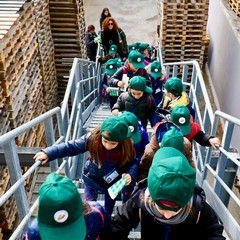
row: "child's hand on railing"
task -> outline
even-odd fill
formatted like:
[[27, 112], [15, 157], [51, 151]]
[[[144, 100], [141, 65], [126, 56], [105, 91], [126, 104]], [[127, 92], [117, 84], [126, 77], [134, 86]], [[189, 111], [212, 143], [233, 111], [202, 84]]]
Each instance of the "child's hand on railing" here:
[[41, 161], [42, 166], [43, 165], [48, 162], [48, 156], [45, 152], [41, 151], [41, 152], [36, 153], [34, 157], [32, 158], [36, 161], [34, 162], [38, 161]]

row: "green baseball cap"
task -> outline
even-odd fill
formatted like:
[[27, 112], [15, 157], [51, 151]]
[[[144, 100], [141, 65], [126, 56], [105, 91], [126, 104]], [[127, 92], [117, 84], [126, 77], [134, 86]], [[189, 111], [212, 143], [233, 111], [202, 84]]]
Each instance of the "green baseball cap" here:
[[[155, 153], [152, 164], [149, 171], [148, 180], [148, 187], [150, 195], [156, 204], [163, 209], [174, 211], [177, 211], [188, 203], [191, 198], [193, 194], [196, 182], [196, 173], [189, 163], [186, 157], [178, 150], [174, 148], [170, 147], [161, 148]], [[164, 203], [168, 203], [167, 205]]]
[[191, 130], [190, 113], [189, 109], [186, 106], [182, 105], [176, 105], [172, 110], [170, 117], [170, 120], [176, 124], [181, 130], [184, 136], [190, 134]]
[[136, 50], [138, 50], [138, 44], [136, 43], [132, 43], [134, 44], [128, 45], [129, 51]]
[[153, 91], [152, 88], [148, 87], [146, 84], [146, 79], [144, 77], [140, 76], [135, 76], [130, 79], [130, 88], [136, 90], [146, 92], [150, 94], [152, 94]]
[[108, 75], [112, 75], [113, 74], [117, 71], [118, 65], [116, 60], [112, 59], [111, 59], [107, 61], [106, 64], [106, 72]]
[[128, 56], [128, 58], [129, 62], [133, 64], [134, 67], [138, 69], [140, 68], [144, 68], [145, 66], [144, 62], [144, 58], [142, 54], [140, 52], [136, 50], [131, 50]]
[[150, 44], [145, 43], [141, 43], [138, 48], [139, 48], [139, 51], [145, 51], [143, 50], [148, 49], [149, 45]]
[[135, 114], [131, 112], [127, 111], [124, 111], [119, 117], [124, 121], [125, 121], [127, 125], [128, 125], [130, 129], [132, 134], [131, 138], [134, 144], [139, 143], [141, 140], [141, 135], [139, 131], [138, 124], [138, 120]]
[[86, 233], [86, 226], [84, 217], [83, 212], [83, 205], [82, 200], [76, 186], [69, 178], [61, 176], [55, 173], [50, 173], [47, 177], [45, 181], [40, 188], [39, 193], [38, 223], [39, 230], [40, 234], [42, 240], [56, 239], [60, 240], [85, 239]]
[[116, 54], [117, 52], [117, 46], [113, 44], [111, 46], [110, 44], [109, 53], [110, 54]]
[[164, 88], [170, 93], [174, 94], [176, 96], [181, 96], [182, 90], [183, 92], [183, 87], [182, 82], [179, 78], [175, 77], [171, 77], [173, 78], [169, 78], [164, 85]]
[[[100, 133], [102, 136], [104, 138], [110, 141], [117, 142], [122, 142], [127, 138], [131, 137], [131, 132], [128, 126], [120, 117], [116, 116], [111, 116], [104, 120], [104, 121], [101, 125], [100, 129]], [[107, 131], [111, 137], [106, 136], [103, 131]]]
[[163, 135], [160, 148], [167, 147], [172, 147], [177, 149], [183, 153], [184, 153], [184, 137], [180, 129], [177, 129], [177, 128], [173, 126]]
[[158, 78], [162, 76], [162, 69], [161, 65], [159, 61], [156, 60], [152, 62], [150, 66], [150, 73], [154, 78]]

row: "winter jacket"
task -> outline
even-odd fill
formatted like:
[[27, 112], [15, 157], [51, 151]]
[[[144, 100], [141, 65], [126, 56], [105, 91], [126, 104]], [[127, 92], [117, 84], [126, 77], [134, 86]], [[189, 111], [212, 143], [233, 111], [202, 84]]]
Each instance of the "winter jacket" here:
[[96, 60], [96, 56], [97, 52], [98, 44], [94, 42], [94, 38], [98, 36], [97, 35], [96, 33], [86, 32], [86, 40], [87, 54], [88, 58], [92, 61], [95, 61]]
[[160, 78], [155, 78], [150, 75], [151, 83], [153, 91], [152, 95], [154, 98], [156, 105], [157, 106], [162, 102], [164, 94], [163, 90], [163, 86], [165, 83], [167, 79], [168, 78], [164, 78], [163, 80]]
[[111, 87], [117, 87], [118, 82], [121, 81], [122, 81], [123, 75], [123, 74], [127, 74], [127, 77], [129, 77], [129, 81], [132, 77], [137, 76], [141, 76], [145, 78], [147, 86], [152, 87], [151, 81], [149, 77], [149, 75], [146, 70], [146, 69], [143, 68], [139, 69], [135, 72], [131, 71], [128, 65], [128, 61], [126, 61], [125, 65], [122, 67], [114, 74], [112, 76], [109, 83]]
[[[101, 159], [103, 159], [101, 168], [98, 165], [98, 159], [94, 159], [90, 156], [88, 160], [84, 164], [83, 175], [83, 179], [85, 184], [94, 188], [105, 194], [110, 186], [120, 179], [123, 173], [127, 173], [131, 175], [133, 183], [137, 181], [138, 177], [139, 167], [136, 159], [132, 159], [132, 160], [128, 162], [122, 167], [119, 166], [119, 162], [122, 155], [122, 151], [120, 145], [115, 148], [111, 150], [106, 150], [102, 144], [97, 147], [101, 149], [100, 150]], [[79, 139], [56, 145], [54, 145], [43, 150], [48, 156], [49, 161], [57, 158], [61, 158], [67, 156], [74, 156], [84, 152], [88, 151], [88, 147], [91, 138], [90, 134], [86, 134]], [[111, 183], [107, 183], [103, 178], [107, 174], [115, 170], [120, 174]]]
[[195, 115], [195, 111], [192, 107], [192, 103], [188, 96], [186, 92], [182, 92], [181, 96], [180, 96], [176, 99], [174, 101], [170, 101], [168, 97], [166, 96], [164, 96], [163, 101], [159, 104], [160, 106], [160, 108], [171, 110], [177, 105], [182, 105], [187, 106], [190, 112], [194, 119]]
[[[154, 155], [159, 148], [160, 148], [159, 143], [160, 143], [163, 136], [166, 133], [167, 129], [171, 129], [171, 126], [176, 126], [174, 127], [178, 128], [177, 125], [172, 122], [168, 121], [166, 122], [160, 122], [155, 125], [151, 136], [150, 143], [146, 145], [144, 153], [140, 162], [139, 176], [139, 180], [141, 180], [147, 177], [148, 175], [149, 169], [151, 166]], [[184, 136], [184, 154], [187, 158], [190, 164], [195, 169], [195, 165], [193, 160], [192, 159], [191, 145], [190, 141], [186, 138]]]
[[124, 92], [119, 96], [117, 101], [114, 105], [112, 109], [112, 111], [117, 108], [120, 112], [124, 111], [128, 111], [134, 113], [141, 122], [145, 130], [146, 130], [148, 119], [152, 126], [152, 121], [153, 115], [155, 111], [155, 102], [151, 94], [144, 92], [143, 96], [139, 99], [135, 99], [131, 94], [130, 90], [127, 91], [129, 92]]
[[120, 56], [117, 52], [116, 54], [112, 55], [114, 54], [108, 54], [99, 58], [98, 61], [102, 64], [106, 63], [107, 61], [111, 59], [115, 59], [120, 58]]
[[211, 146], [209, 139], [214, 138], [214, 136], [211, 136], [206, 133], [204, 133], [201, 129], [200, 125], [198, 123], [194, 122], [192, 116], [191, 119], [191, 130], [190, 134], [189, 134], [185, 136], [188, 140], [192, 142], [194, 140], [202, 146]]
[[141, 227], [141, 239], [144, 240], [154, 239], [163, 240], [222, 240], [226, 238], [222, 236], [223, 228], [220, 224], [216, 215], [212, 208], [204, 201], [203, 191], [198, 190], [199, 187], [196, 187], [193, 199], [193, 204], [192, 209], [186, 220], [179, 224], [174, 225], [166, 224], [155, 219], [146, 209], [144, 201], [144, 197], [147, 184], [147, 179], [139, 182], [131, 196], [131, 198], [122, 206], [117, 209], [117, 212], [112, 219], [112, 224], [109, 239], [114, 240], [124, 240], [128, 239], [129, 232], [140, 223]]
[[117, 46], [118, 52], [121, 57], [121, 58], [126, 57], [127, 57], [128, 53], [128, 49], [126, 36], [124, 32], [121, 28], [117, 28], [119, 29], [117, 31], [113, 30], [100, 31], [100, 35], [105, 55], [109, 53], [109, 49], [112, 44], [114, 44]]
[[134, 144], [134, 146], [136, 153], [137, 160], [139, 163], [144, 153], [144, 150], [146, 146], [149, 142], [148, 134], [146, 130], [143, 127], [141, 123], [139, 123], [138, 127], [141, 137], [141, 141], [138, 143]]

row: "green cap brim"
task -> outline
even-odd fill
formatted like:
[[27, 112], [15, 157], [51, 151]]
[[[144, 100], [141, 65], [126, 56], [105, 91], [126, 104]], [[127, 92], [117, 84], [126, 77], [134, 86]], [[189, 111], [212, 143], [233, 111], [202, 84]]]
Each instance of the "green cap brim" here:
[[150, 94], [152, 94], [153, 91], [152, 88], [151, 88], [147, 86], [146, 85], [145, 92], [146, 92]]
[[115, 73], [116, 71], [116, 69], [113, 69], [109, 70], [111, 69], [106, 69], [106, 73], [109, 75], [111, 75]]
[[152, 72], [150, 73], [152, 77], [157, 78], [161, 77], [162, 75], [162, 73], [160, 72]]
[[182, 126], [184, 125], [180, 126], [179, 126], [184, 136], [188, 135], [189, 133], [190, 135], [191, 129], [191, 124], [189, 123], [188, 125]]
[[139, 129], [137, 132], [133, 133], [132, 134], [131, 138], [134, 144], [136, 144], [140, 142], [141, 140], [141, 135], [139, 131]]
[[65, 226], [53, 227], [49, 227], [49, 225], [41, 224], [43, 223], [38, 223], [39, 230], [40, 234], [42, 240], [56, 239], [61, 240], [74, 240], [72, 239], [84, 240], [86, 236], [86, 225], [85, 220], [83, 215], [81, 215], [81, 217], [71, 224]]
[[132, 63], [134, 67], [138, 69], [141, 68], [145, 68], [145, 66], [144, 62], [140, 62], [142, 63]]

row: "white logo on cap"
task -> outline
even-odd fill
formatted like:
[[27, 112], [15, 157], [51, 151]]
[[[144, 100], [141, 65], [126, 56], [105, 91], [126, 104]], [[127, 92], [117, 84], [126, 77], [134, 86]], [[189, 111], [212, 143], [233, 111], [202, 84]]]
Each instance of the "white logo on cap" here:
[[157, 72], [159, 71], [156, 67], [154, 71]]
[[112, 69], [113, 69], [113, 65], [110, 65], [109, 68]]
[[139, 58], [141, 57], [137, 58], [137, 62], [141, 62], [141, 58]]
[[135, 49], [135, 47], [132, 47], [132, 49]]
[[110, 49], [114, 51], [114, 48], [112, 48]]
[[180, 116], [179, 121], [180, 124], [184, 124], [186, 121], [187, 120], [183, 117], [181, 117]]
[[54, 215], [54, 220], [59, 223], [61, 223], [65, 222], [68, 218], [69, 215], [67, 211], [65, 210], [61, 210], [57, 211]]
[[134, 126], [129, 126], [131, 132], [134, 132]]

